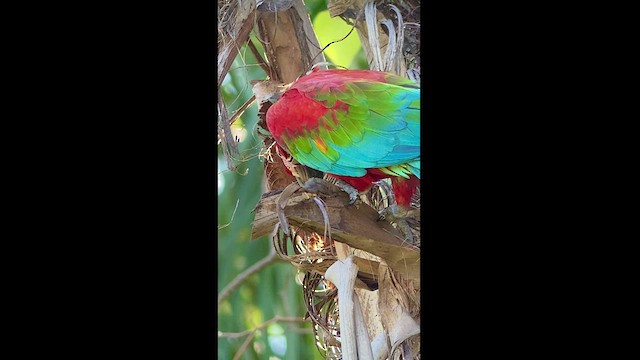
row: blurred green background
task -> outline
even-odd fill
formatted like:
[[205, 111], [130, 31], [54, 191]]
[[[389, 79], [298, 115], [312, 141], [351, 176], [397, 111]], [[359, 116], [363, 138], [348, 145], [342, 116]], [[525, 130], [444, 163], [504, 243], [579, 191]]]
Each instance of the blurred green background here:
[[[233, 134], [240, 140], [238, 144], [242, 159], [237, 163], [238, 171], [229, 171], [220, 146], [218, 146], [218, 293], [240, 273], [269, 254], [270, 240], [266, 237], [254, 241], [250, 240], [253, 210], [265, 188], [263, 181], [263, 160], [257, 157], [262, 145], [260, 138], [256, 135], [257, 105], [253, 104], [232, 127]], [[301, 286], [296, 281], [297, 270], [291, 265], [278, 262], [267, 267], [247, 280], [222, 302], [218, 310], [218, 330], [227, 333], [252, 329], [275, 316], [302, 317], [305, 313]], [[309, 323], [276, 323], [258, 332], [240, 359], [323, 359], [316, 347]], [[220, 90], [231, 114], [252, 96], [250, 80], [266, 79], [266, 75], [248, 49], [243, 47], [234, 62]], [[326, 9], [326, 0], [312, 0], [305, 3], [308, 10], [321, 46], [343, 38], [352, 28], [339, 18], [330, 18]], [[355, 29], [345, 41], [332, 45], [324, 52], [328, 62], [352, 69], [367, 69], [367, 63]], [[246, 337], [234, 338], [218, 338], [218, 359], [232, 359], [241, 347]], [[254, 44], [263, 53], [259, 40], [252, 36]]]

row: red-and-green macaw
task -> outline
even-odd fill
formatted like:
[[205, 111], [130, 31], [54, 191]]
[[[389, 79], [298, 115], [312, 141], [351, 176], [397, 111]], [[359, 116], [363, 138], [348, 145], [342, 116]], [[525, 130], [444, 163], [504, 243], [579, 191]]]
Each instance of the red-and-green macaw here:
[[296, 80], [266, 112], [266, 124], [277, 144], [303, 165], [329, 174], [348, 183], [360, 191], [366, 191], [374, 182], [387, 178], [391, 178], [392, 188], [398, 205], [408, 210], [412, 196], [419, 184], [420, 174], [420, 86], [412, 81], [389, 73], [365, 70], [327, 70], [312, 72]]

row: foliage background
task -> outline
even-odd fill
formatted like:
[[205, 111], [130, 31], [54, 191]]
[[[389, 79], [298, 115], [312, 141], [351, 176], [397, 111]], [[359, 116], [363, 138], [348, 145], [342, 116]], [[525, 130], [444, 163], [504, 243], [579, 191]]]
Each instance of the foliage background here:
[[[253, 210], [265, 188], [263, 176], [263, 159], [258, 157], [262, 144], [260, 138], [256, 134], [257, 104], [248, 108], [242, 117], [231, 127], [243, 158], [237, 163], [238, 171], [229, 171], [221, 150], [218, 146], [218, 278], [217, 291], [219, 292], [242, 271], [269, 254], [270, 241], [266, 236], [254, 241], [250, 239]], [[219, 305], [218, 312], [218, 330], [224, 332], [239, 332], [254, 328], [277, 315], [289, 317], [302, 317], [305, 313], [301, 287], [296, 280], [297, 270], [288, 264], [278, 262], [267, 267], [247, 280]], [[310, 323], [298, 324], [276, 323], [257, 333], [255, 338], [242, 355], [241, 359], [323, 359], [314, 344]], [[252, 96], [250, 80], [265, 79], [266, 74], [257, 64], [255, 57], [244, 47], [234, 62], [220, 90], [228, 107], [228, 112], [232, 113]], [[342, 19], [329, 17], [325, 0], [310, 0], [305, 3], [321, 46], [343, 38], [352, 29]], [[367, 62], [355, 30], [344, 41], [332, 44], [325, 52], [328, 62], [352, 69], [367, 69]], [[245, 337], [235, 338], [218, 338], [218, 359], [232, 359], [242, 346]], [[260, 42], [253, 34], [252, 39], [262, 54]]]

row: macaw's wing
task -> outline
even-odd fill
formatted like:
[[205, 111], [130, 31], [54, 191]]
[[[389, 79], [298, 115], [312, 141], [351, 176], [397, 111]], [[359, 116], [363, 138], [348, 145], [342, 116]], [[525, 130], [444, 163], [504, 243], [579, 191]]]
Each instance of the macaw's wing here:
[[317, 72], [299, 79], [267, 113], [267, 122], [276, 139], [287, 147], [291, 155], [301, 163], [318, 170], [338, 175], [360, 177], [366, 173], [366, 169], [377, 168], [393, 176], [407, 177], [411, 175], [420, 176], [420, 86], [406, 79], [389, 74], [370, 71], [329, 70]]

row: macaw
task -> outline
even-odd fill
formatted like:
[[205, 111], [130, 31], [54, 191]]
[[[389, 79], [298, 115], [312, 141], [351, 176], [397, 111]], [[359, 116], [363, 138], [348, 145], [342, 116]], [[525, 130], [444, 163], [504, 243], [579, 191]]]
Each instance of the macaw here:
[[328, 174], [349, 184], [361, 192], [369, 189], [373, 183], [389, 177], [398, 207], [409, 210], [411, 199], [420, 181], [420, 86], [411, 80], [389, 73], [366, 70], [316, 70], [300, 78], [288, 86], [266, 113], [266, 124], [276, 143], [302, 165]]

